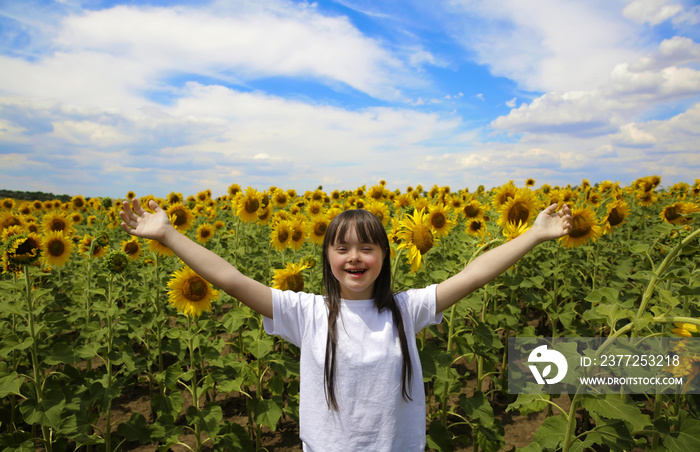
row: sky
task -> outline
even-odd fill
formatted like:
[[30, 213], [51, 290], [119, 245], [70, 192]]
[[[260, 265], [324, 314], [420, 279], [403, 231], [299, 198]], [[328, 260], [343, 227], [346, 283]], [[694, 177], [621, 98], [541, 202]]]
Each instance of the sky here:
[[131, 189], [138, 195], [164, 196], [173, 191], [189, 195], [208, 189], [216, 196], [224, 195], [232, 183], [263, 190], [273, 187], [298, 190], [351, 190], [385, 181], [388, 188], [448, 186], [452, 189], [494, 188], [510, 181], [522, 187], [528, 177], [551, 186], [612, 181], [627, 185], [640, 177], [659, 175], [663, 186], [700, 179], [700, 1], [685, 0], [321, 0], [314, 2], [283, 0], [186, 1], [0, 0], [0, 189], [121, 198]]

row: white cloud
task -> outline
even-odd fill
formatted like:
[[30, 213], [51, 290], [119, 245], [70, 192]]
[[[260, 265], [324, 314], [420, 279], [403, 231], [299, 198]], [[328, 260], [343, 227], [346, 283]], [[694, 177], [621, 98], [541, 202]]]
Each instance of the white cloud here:
[[627, 18], [639, 24], [647, 23], [651, 25], [657, 25], [680, 13], [683, 9], [681, 5], [673, 3], [669, 4], [668, 0], [634, 0], [623, 9], [623, 15]]
[[449, 17], [445, 20], [455, 38], [470, 51], [475, 53], [476, 62], [488, 66], [493, 74], [506, 77], [515, 81], [524, 89], [535, 91], [563, 91], [592, 89], [604, 82], [612, 69], [618, 62], [633, 59], [640, 51], [630, 48], [630, 44], [637, 35], [637, 30], [622, 17], [617, 2], [590, 1], [582, 2], [564, 2], [557, 0], [536, 0], [525, 2], [514, 0], [506, 0], [498, 4], [485, 0], [453, 0]]
[[517, 98], [518, 97], [515, 97], [510, 100], [506, 102], [506, 106], [510, 108], [514, 108], [516, 106]]
[[[491, 124], [494, 128], [519, 133], [559, 133], [586, 136], [592, 134], [602, 134], [613, 133], [625, 124], [664, 104], [681, 99], [688, 99], [700, 94], [700, 71], [693, 68], [700, 63], [700, 45], [686, 38], [674, 38], [662, 42], [656, 50], [630, 63], [619, 63], [610, 73], [608, 82], [595, 89], [583, 91], [549, 92], [494, 120]], [[624, 135], [616, 138], [628, 142], [632, 136]]]

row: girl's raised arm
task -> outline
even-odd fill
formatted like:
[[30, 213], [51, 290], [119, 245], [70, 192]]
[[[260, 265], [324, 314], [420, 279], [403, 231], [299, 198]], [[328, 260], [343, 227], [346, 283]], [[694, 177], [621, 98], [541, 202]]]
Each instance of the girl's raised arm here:
[[144, 210], [140, 205], [137, 199], [133, 199], [133, 209], [127, 201], [123, 201], [123, 210], [119, 213], [122, 220], [121, 227], [129, 234], [158, 241], [172, 250], [189, 267], [206, 280], [242, 302], [255, 311], [271, 319], [273, 315], [272, 302], [272, 293], [269, 287], [242, 274], [232, 265], [221, 257], [186, 237], [172, 226], [165, 211], [153, 200], [149, 200], [149, 207], [154, 210], [153, 214]]
[[486, 284], [501, 274], [536, 246], [545, 241], [561, 237], [569, 233], [571, 229], [571, 209], [566, 205], [558, 212], [556, 212], [557, 203], [551, 205], [540, 213], [531, 228], [521, 235], [481, 255], [468, 264], [461, 272], [444, 281], [437, 286], [437, 312], [441, 312], [472, 292]]

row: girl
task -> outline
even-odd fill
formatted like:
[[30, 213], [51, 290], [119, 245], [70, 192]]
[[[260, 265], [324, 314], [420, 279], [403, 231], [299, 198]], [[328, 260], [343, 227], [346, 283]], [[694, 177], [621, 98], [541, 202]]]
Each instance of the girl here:
[[477, 257], [459, 273], [438, 284], [395, 294], [391, 292], [390, 248], [385, 228], [373, 214], [363, 210], [349, 210], [340, 214], [330, 223], [324, 239], [322, 260], [325, 295], [314, 295], [273, 289], [245, 276], [225, 260], [178, 232], [171, 224], [166, 213], [152, 199], [148, 205], [155, 213], [146, 212], [135, 198], [132, 207], [125, 201], [121, 213], [122, 227], [128, 234], [156, 240], [167, 246], [199, 275], [264, 316], [264, 325], [267, 332], [284, 338], [300, 348], [300, 436], [305, 451], [423, 451], [426, 445], [424, 388], [415, 336], [423, 327], [440, 322], [444, 310], [501, 274], [539, 243], [563, 236], [571, 230], [571, 211], [566, 205], [558, 212], [554, 203], [539, 214], [532, 228], [520, 236]]

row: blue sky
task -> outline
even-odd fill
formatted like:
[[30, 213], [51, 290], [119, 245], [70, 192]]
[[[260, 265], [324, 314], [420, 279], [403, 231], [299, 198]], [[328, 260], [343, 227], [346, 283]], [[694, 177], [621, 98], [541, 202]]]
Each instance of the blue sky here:
[[562, 185], [611, 180], [627, 184], [641, 176], [660, 175], [665, 186], [700, 178], [700, 4], [687, 0], [505, 0], [497, 2], [482, 0], [322, 0], [314, 3], [288, 0], [196, 1], [0, 1], [0, 188], [75, 195], [123, 197], [127, 191], [164, 196], [173, 191], [191, 194], [207, 189], [221, 196], [232, 183], [258, 188], [351, 189], [385, 180], [389, 188], [448, 186], [454, 189], [498, 186], [511, 180], [521, 187], [528, 177], [540, 184]]

